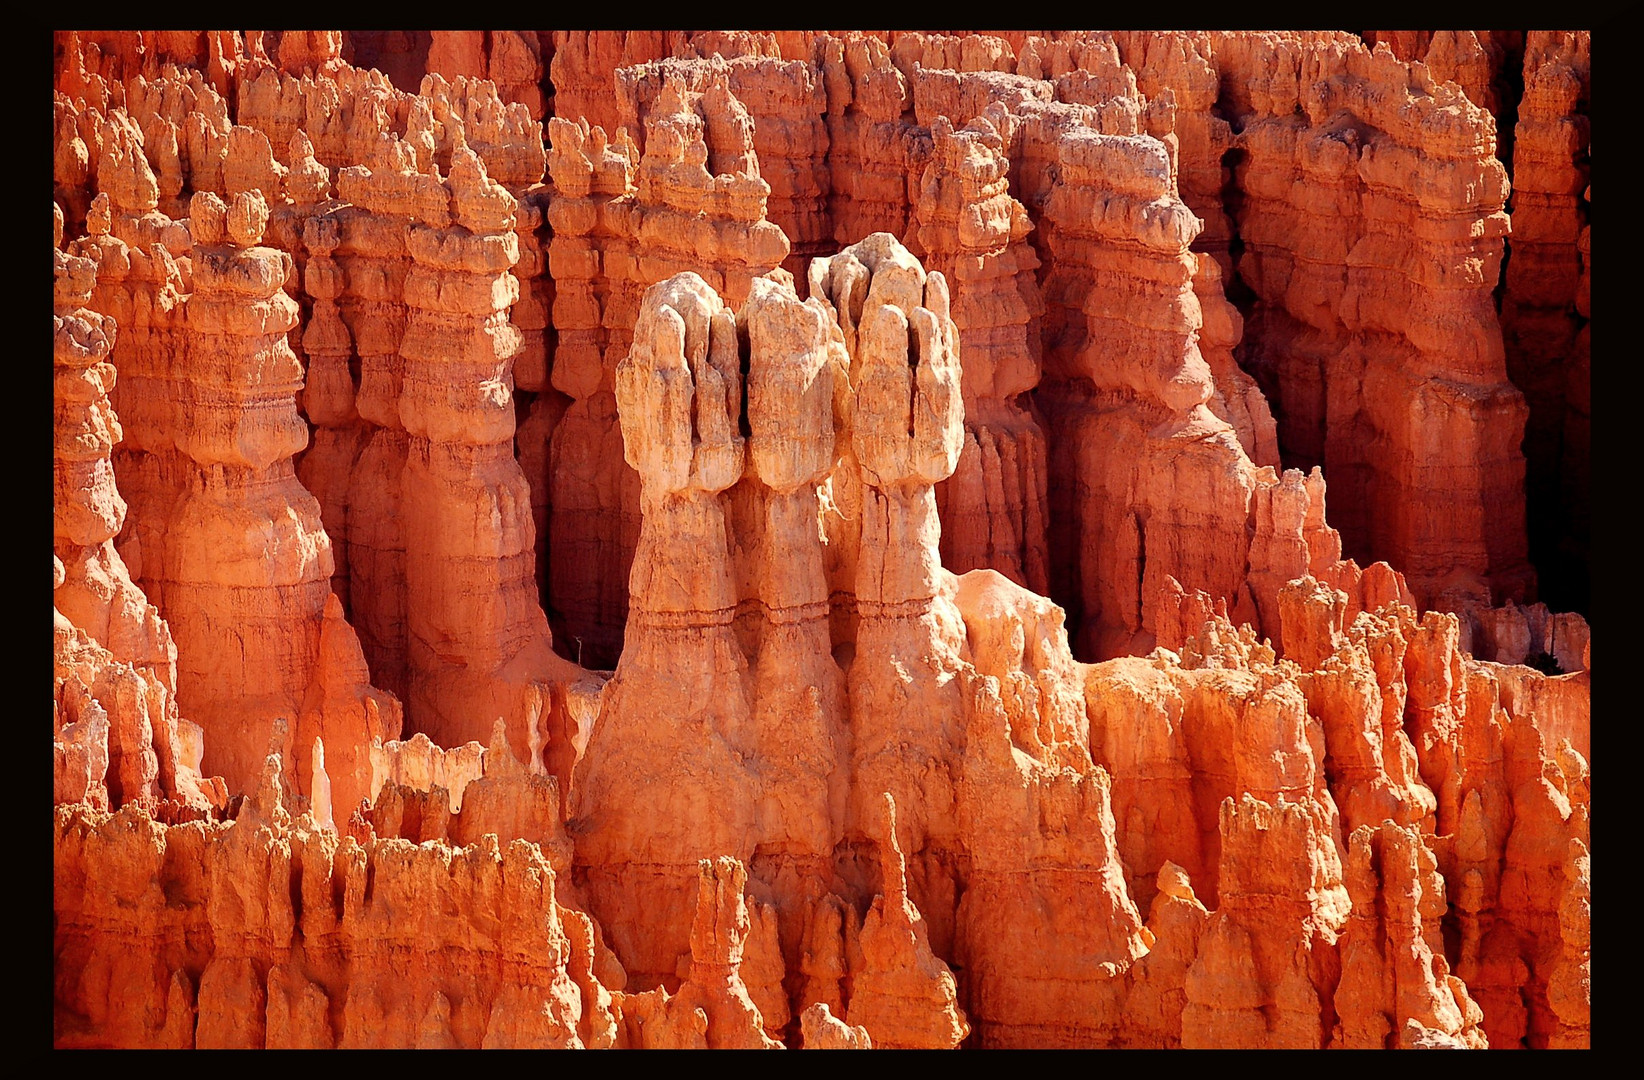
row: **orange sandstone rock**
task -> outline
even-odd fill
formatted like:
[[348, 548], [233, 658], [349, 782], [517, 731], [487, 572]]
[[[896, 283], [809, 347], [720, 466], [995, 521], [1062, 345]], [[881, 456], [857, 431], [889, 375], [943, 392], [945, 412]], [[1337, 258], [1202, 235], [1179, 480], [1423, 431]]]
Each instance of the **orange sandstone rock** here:
[[[296, 479], [289, 458], [307, 439], [292, 400], [302, 375], [283, 335], [296, 322], [296, 304], [280, 289], [293, 267], [288, 254], [258, 245], [267, 220], [266, 202], [253, 191], [236, 197], [231, 207], [207, 192], [194, 196], [190, 220], [199, 264], [188, 306], [187, 354], [197, 366], [190, 396], [180, 403], [176, 443], [194, 469], [170, 517], [163, 570], [166, 605], [180, 645], [179, 694], [208, 732], [207, 752], [236, 790], [250, 783], [275, 717], [295, 718], [312, 685], [335, 678], [329, 664], [346, 661], [353, 633], [343, 624], [336, 647], [322, 651], [321, 640], [331, 567], [329, 540], [320, 528], [318, 504]], [[398, 710], [392, 697], [380, 696], [386, 736], [397, 733]], [[373, 694], [357, 668], [350, 684], [355, 692]], [[263, 354], [273, 355], [273, 365], [258, 362]], [[335, 691], [318, 691], [321, 702]]]
[[[107, 397], [117, 375], [109, 359], [117, 332], [114, 320], [89, 309], [98, 267], [94, 260], [65, 254], [54, 249], [54, 801], [107, 809], [130, 803], [154, 809], [165, 799], [194, 814], [225, 805], [228, 793], [221, 778], [201, 775], [202, 733], [198, 725], [178, 715], [176, 650], [168, 626], [130, 577], [113, 541], [128, 512], [116, 486], [110, 454], [123, 433]], [[57, 244], [62, 244], [62, 216], [56, 212]]]
[[866, 1029], [859, 1026], [852, 1027], [831, 1014], [827, 1003], [817, 1002], [808, 1008], [801, 1018], [803, 1027], [803, 1046], [807, 1049], [872, 1049], [872, 1043]]
[[1582, 366], [1579, 339], [1585, 317], [1578, 294], [1585, 253], [1580, 246], [1587, 215], [1582, 193], [1588, 186], [1590, 35], [1586, 32], [1531, 31], [1527, 33], [1523, 71], [1524, 88], [1512, 148], [1513, 176], [1511, 258], [1507, 265], [1501, 315], [1508, 375], [1524, 393], [1529, 407], [1524, 449], [1527, 467], [1526, 496], [1534, 561], [1549, 570], [1540, 595], [1559, 608], [1586, 605], [1588, 486], [1588, 375]]
[[[556, 32], [442, 34], [389, 78], [346, 62], [375, 38], [302, 31], [58, 35], [53, 184], [77, 243], [59, 259], [56, 359], [54, 1040], [61, 1046], [1576, 1046], [1590, 1043], [1590, 631], [1580, 618], [1526, 600], [1517, 398], [1491, 346], [1505, 189], [1493, 155], [1513, 38], [1486, 32], [1392, 35], [1393, 54], [1343, 33]], [[1574, 310], [1587, 317], [1586, 241], [1536, 231], [1537, 181], [1584, 118], [1585, 36], [1530, 34], [1520, 118], [1524, 265], [1507, 282], [1512, 318], [1573, 318], [1525, 292], [1575, 243]], [[1564, 497], [1580, 510], [1586, 328], [1564, 353]], [[292, 563], [292, 581], [214, 588], [223, 573]], [[279, 543], [224, 546], [224, 514]], [[608, 684], [553, 656], [552, 617], [561, 654], [617, 669]], [[237, 761], [225, 783], [198, 777], [200, 759]]]
[[562, 282], [553, 304], [557, 338], [553, 385], [575, 399], [555, 430], [550, 457], [550, 549], [569, 554], [551, 565], [549, 592], [571, 635], [589, 647], [588, 662], [607, 665], [616, 655], [629, 600], [620, 586], [629, 573], [638, 531], [639, 483], [620, 459], [614, 377], [627, 350], [643, 289], [681, 271], [697, 272], [735, 304], [745, 299], [751, 281], [778, 268], [789, 252], [782, 231], [763, 218], [769, 187], [760, 177], [747, 113], [729, 93], [725, 68], [674, 61], [624, 72], [624, 123], [643, 133], [644, 152], [624, 133], [612, 152], [603, 131], [556, 120], [550, 126], [550, 170], [556, 189], [550, 208], [550, 268]]
[[[1424, 67], [1401, 64], [1390, 52], [1349, 45], [1302, 49], [1286, 41], [1254, 38], [1219, 64], [1269, 80], [1244, 115], [1238, 183], [1247, 195], [1237, 225], [1247, 248], [1238, 273], [1260, 297], [1258, 343], [1249, 362], [1271, 390], [1286, 462], [1321, 463], [1338, 491], [1336, 525], [1352, 553], [1397, 564], [1420, 602], [1455, 606], [1464, 595], [1521, 596], [1532, 580], [1521, 528], [1522, 467], [1516, 426], [1523, 416], [1522, 397], [1508, 381], [1491, 296], [1506, 227], [1501, 208], [1507, 191], [1491, 116], [1456, 89], [1435, 83]], [[1442, 495], [1425, 471], [1441, 461], [1455, 463]], [[1422, 226], [1410, 232], [1418, 205]], [[1336, 386], [1363, 387], [1343, 396]]]
[[957, 573], [986, 566], [1042, 593], [1049, 585], [1044, 545], [1046, 468], [1043, 431], [1021, 398], [1038, 383], [1039, 319], [1043, 307], [1034, 273], [1040, 262], [1025, 237], [1031, 227], [1024, 205], [1008, 196], [1006, 143], [994, 125], [1009, 127], [1011, 118], [999, 107], [992, 120], [978, 118], [956, 133], [944, 116], [934, 123], [932, 161], [926, 168], [914, 226], [930, 269], [941, 271], [954, 287], [954, 318], [963, 346], [963, 391], [968, 422], [967, 440], [954, 476], [938, 488], [938, 504], [944, 523], [943, 564]]
[[[257, 789], [232, 821], [165, 826], [134, 805], [113, 816], [83, 807], [59, 806], [54, 829], [57, 991], [53, 1033], [58, 1046], [254, 1047], [579, 1046], [587, 1006], [575, 973], [589, 964], [588, 942], [566, 932], [580, 922], [555, 900], [556, 875], [536, 846], [521, 840], [500, 848], [493, 834], [466, 848], [389, 839], [360, 843], [320, 827], [307, 813], [294, 819], [280, 806], [279, 761], [271, 758]], [[429, 910], [491, 914], [479, 920], [405, 917]]]
[[1334, 1004], [1339, 1020], [1330, 1044], [1350, 1048], [1387, 1048], [1413, 1045], [1482, 1049], [1487, 1045], [1479, 1025], [1484, 1016], [1459, 979], [1452, 977], [1444, 957], [1438, 919], [1448, 910], [1435, 857], [1417, 830], [1388, 822], [1378, 828], [1363, 824], [1350, 835], [1346, 882], [1354, 907], [1341, 941], [1341, 979]]
[[614, 133], [620, 124], [615, 93], [615, 73], [618, 68], [674, 55], [675, 47], [685, 35], [676, 31], [554, 31], [554, 47], [550, 70], [555, 92], [554, 116], [581, 121]]
[[865, 918], [860, 935], [862, 966], [855, 976], [850, 1018], [884, 1049], [954, 1049], [970, 1030], [956, 1002], [956, 984], [947, 966], [931, 954], [926, 926], [917, 909], [908, 901], [905, 860], [896, 840], [895, 802], [888, 792], [883, 799], [884, 818], [881, 854], [886, 892], [877, 898]]
[[836, 241], [842, 247], [880, 230], [899, 236], [905, 231], [909, 186], [903, 143], [905, 132], [902, 117], [912, 99], [906, 76], [893, 65], [885, 42], [859, 33], [830, 38], [822, 47], [821, 69], [828, 96], [827, 126], [833, 185], [829, 206]]
[[744, 895], [747, 871], [735, 859], [724, 858], [701, 861], [687, 977], [676, 995], [661, 989], [624, 997], [622, 1004], [632, 1046], [649, 1049], [705, 1048], [722, 1049], [776, 1049], [782, 1045], [764, 1033], [762, 1017], [740, 975], [750, 928], [749, 912]]

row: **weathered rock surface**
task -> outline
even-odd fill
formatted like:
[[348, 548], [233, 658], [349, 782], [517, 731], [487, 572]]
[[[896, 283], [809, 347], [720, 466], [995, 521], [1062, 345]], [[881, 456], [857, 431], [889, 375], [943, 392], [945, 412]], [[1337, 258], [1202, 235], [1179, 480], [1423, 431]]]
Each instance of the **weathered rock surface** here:
[[548, 211], [554, 235], [549, 247], [550, 268], [558, 281], [552, 319], [558, 339], [552, 385], [574, 399], [554, 431], [550, 460], [550, 549], [566, 555], [550, 563], [549, 595], [569, 634], [582, 642], [589, 665], [610, 666], [619, 652], [629, 599], [624, 589], [638, 540], [640, 482], [622, 456], [615, 395], [615, 371], [627, 353], [644, 289], [676, 273], [689, 270], [739, 304], [753, 281], [779, 267], [790, 250], [782, 231], [764, 218], [770, 186], [761, 178], [747, 112], [730, 93], [725, 66], [669, 61], [624, 71], [621, 130], [614, 151], [599, 127], [557, 119], [550, 124], [550, 172], [556, 189]]
[[123, 432], [107, 397], [117, 377], [110, 357], [118, 329], [113, 319], [87, 308], [95, 287], [97, 262], [62, 252], [62, 214], [56, 210], [53, 295], [54, 425], [54, 801], [108, 809], [129, 804], [156, 810], [163, 799], [186, 815], [226, 806], [228, 791], [221, 777], [202, 776], [203, 735], [199, 725], [178, 715], [176, 650], [168, 626], [131, 577], [112, 540], [124, 523], [127, 507], [116, 486], [111, 455]]
[[1556, 607], [1585, 609], [1587, 603], [1590, 430], [1590, 380], [1583, 335], [1587, 319], [1581, 287], [1588, 250], [1582, 247], [1588, 216], [1585, 194], [1588, 187], [1590, 130], [1590, 35], [1585, 32], [1530, 31], [1526, 37], [1523, 68], [1524, 90], [1514, 134], [1511, 257], [1507, 266], [1501, 312], [1508, 375], [1524, 393], [1529, 409], [1524, 448], [1527, 466], [1526, 493], [1533, 560], [1545, 570], [1539, 595]]
[[576, 1047], [597, 1023], [598, 1002], [586, 998], [593, 942], [576, 931], [581, 920], [556, 902], [556, 874], [537, 845], [518, 839], [501, 848], [494, 833], [467, 847], [340, 836], [305, 814], [294, 820], [280, 804], [279, 761], [271, 757], [260, 782], [232, 821], [165, 826], [134, 804], [113, 815], [80, 806], [59, 806], [54, 824], [57, 1002], [53, 1038], [58, 1046], [301, 1048], [362, 1047]]
[[[303, 747], [322, 737], [340, 745], [339, 795], [353, 801], [364, 797], [365, 760], [352, 749], [398, 732], [398, 704], [370, 687], [362, 665], [352, 671], [353, 631], [337, 617], [328, 640], [324, 631], [331, 569], [330, 542], [320, 527], [318, 504], [298, 481], [289, 459], [308, 439], [294, 402], [303, 375], [285, 336], [297, 323], [297, 305], [282, 288], [294, 270], [289, 254], [259, 245], [269, 219], [268, 205], [254, 189], [236, 196], [231, 207], [210, 192], [195, 193], [188, 225], [193, 245], [188, 259], [176, 260], [158, 243], [145, 260], [107, 229], [120, 212], [101, 195], [92, 213], [93, 236], [78, 246], [97, 260], [98, 299], [141, 330], [133, 335], [135, 385], [130, 390], [138, 437], [129, 453], [142, 523], [128, 545], [155, 591], [181, 648], [176, 683], [179, 705], [216, 737], [205, 744], [205, 768], [223, 773], [231, 791], [243, 790], [259, 764], [277, 718]], [[361, 695], [377, 698], [381, 730], [366, 731]], [[149, 176], [139, 153], [106, 174]], [[157, 300], [164, 320], [151, 318]]]
[[59, 1046], [1114, 1047], [1564, 1047], [1591, 1043], [1590, 627], [1566, 607], [1585, 560], [1589, 414], [1588, 34], [1553, 32], [165, 32], [58, 33], [52, 157], [60, 223], [54, 304], [54, 1040]]
[[1236, 223], [1245, 248], [1237, 274], [1260, 298], [1247, 323], [1248, 365], [1271, 395], [1286, 465], [1323, 465], [1338, 495], [1334, 524], [1359, 560], [1386, 559], [1404, 572], [1418, 601], [1457, 610], [1467, 596], [1520, 599], [1534, 584], [1523, 532], [1522, 394], [1509, 380], [1493, 300], [1507, 226], [1505, 171], [1495, 157], [1494, 119], [1451, 84], [1438, 84], [1423, 65], [1405, 65], [1386, 50], [1345, 43], [1305, 47], [1300, 42], [1253, 36], [1217, 62], [1260, 91], [1240, 108], [1238, 181], [1245, 198]]
[[537, 31], [432, 31], [425, 71], [452, 80], [463, 77], [493, 82], [500, 100], [523, 104], [533, 119], [540, 120], [546, 111], [541, 85], [547, 63], [551, 62], [551, 41], [549, 57], [543, 55], [543, 39], [549, 34]]
[[953, 286], [953, 317], [962, 342], [962, 388], [967, 426], [965, 445], [953, 478], [938, 486], [938, 508], [944, 522], [942, 563], [957, 574], [986, 566], [1042, 594], [1049, 588], [1045, 539], [1047, 465], [1043, 430], [1024, 401], [1038, 383], [1040, 363], [1039, 320], [1044, 308], [1035, 274], [1040, 262], [1026, 238], [1031, 226], [1024, 206], [1008, 194], [1009, 159], [996, 124], [1010, 130], [1010, 115], [997, 107], [991, 118], [978, 117], [956, 132], [944, 116], [932, 128], [933, 146], [914, 213], [914, 228], [929, 268], [943, 273]]

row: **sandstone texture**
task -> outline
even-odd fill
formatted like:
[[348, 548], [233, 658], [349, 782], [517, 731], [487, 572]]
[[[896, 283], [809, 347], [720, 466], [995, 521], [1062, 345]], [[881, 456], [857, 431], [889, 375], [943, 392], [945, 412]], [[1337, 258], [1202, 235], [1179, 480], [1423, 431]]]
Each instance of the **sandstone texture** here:
[[53, 86], [53, 1045], [63, 1048], [1587, 1048], [1591, 1043], [1590, 33], [1583, 31], [317, 31], [55, 31]]

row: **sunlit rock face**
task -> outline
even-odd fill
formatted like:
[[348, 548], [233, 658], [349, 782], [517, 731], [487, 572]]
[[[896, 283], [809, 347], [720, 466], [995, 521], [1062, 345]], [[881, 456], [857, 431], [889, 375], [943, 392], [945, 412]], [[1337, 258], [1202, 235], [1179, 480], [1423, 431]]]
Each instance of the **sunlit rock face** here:
[[1002, 1048], [1583, 1048], [1591, 1042], [1590, 629], [1585, 620], [1588, 473], [1590, 34], [1503, 32], [101, 31], [54, 35], [54, 1045], [65, 1047]]

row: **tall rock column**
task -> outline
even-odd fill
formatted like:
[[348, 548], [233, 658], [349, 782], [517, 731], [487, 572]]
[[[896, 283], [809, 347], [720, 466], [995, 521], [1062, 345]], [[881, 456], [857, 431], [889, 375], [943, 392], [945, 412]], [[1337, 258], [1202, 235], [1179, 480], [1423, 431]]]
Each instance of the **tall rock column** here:
[[1525, 396], [1530, 411], [1524, 445], [1527, 469], [1526, 499], [1532, 557], [1543, 574], [1543, 598], [1554, 610], [1586, 606], [1586, 555], [1578, 526], [1588, 514], [1586, 491], [1590, 433], [1584, 428], [1577, 338], [1584, 319], [1578, 296], [1581, 271], [1580, 238], [1586, 216], [1582, 193], [1588, 182], [1590, 67], [1590, 35], [1585, 32], [1531, 31], [1525, 44], [1524, 83], [1513, 144], [1512, 231], [1501, 312], [1508, 375]]
[[604, 255], [624, 226], [638, 154], [630, 141], [609, 145], [603, 128], [556, 118], [549, 125], [551, 144], [549, 171], [554, 187], [546, 215], [552, 234], [547, 251], [549, 271], [556, 285], [551, 316], [556, 340], [551, 375], [552, 387], [572, 399], [553, 435], [547, 472], [549, 548], [558, 556], [547, 566], [547, 587], [554, 613], [563, 620], [569, 654], [593, 666], [605, 667], [615, 662], [627, 609], [628, 552], [637, 540], [639, 522], [626, 511], [637, 498], [638, 477], [623, 461], [612, 371], [622, 351], [608, 348], [613, 326], [633, 317], [614, 311], [612, 265]]
[[835, 241], [841, 245], [855, 242], [876, 231], [904, 234], [908, 209], [903, 114], [911, 99], [907, 78], [892, 64], [887, 45], [877, 38], [852, 34], [842, 40], [830, 38], [824, 42], [821, 68], [828, 101], [827, 123], [832, 181], [829, 209]]
[[159, 578], [164, 582], [163, 602], [179, 648], [178, 692], [181, 703], [206, 731], [206, 761], [236, 791], [248, 791], [260, 774], [277, 718], [297, 715], [318, 649], [319, 626], [331, 570], [330, 545], [320, 526], [318, 505], [297, 480], [289, 459], [307, 444], [307, 430], [294, 408], [303, 373], [285, 338], [298, 321], [297, 304], [282, 289], [293, 268], [290, 255], [260, 245], [268, 214], [267, 203], [255, 191], [237, 197], [231, 209], [212, 193], [197, 194], [190, 207], [194, 276], [180, 361], [171, 389], [175, 444], [187, 458], [188, 476], [170, 515]]
[[1059, 178], [1045, 202], [1046, 243], [1053, 261], [1045, 282], [1046, 305], [1061, 309], [1054, 333], [1047, 315], [1046, 378], [1063, 386], [1051, 411], [1052, 441], [1066, 448], [1051, 460], [1052, 559], [1065, 560], [1071, 579], [1060, 587], [1075, 619], [1077, 652], [1098, 658], [1150, 648], [1154, 629], [1149, 600], [1166, 576], [1229, 601], [1239, 622], [1258, 622], [1246, 588], [1249, 507], [1258, 481], [1234, 429], [1208, 407], [1217, 386], [1198, 343], [1204, 317], [1192, 282], [1201, 269], [1189, 249], [1199, 222], [1175, 194], [1167, 147], [1151, 136], [1109, 136], [1078, 126], [1058, 138]]
[[121, 330], [111, 343], [111, 359], [122, 375], [111, 389], [111, 404], [123, 414], [121, 442], [111, 456], [129, 512], [118, 542], [131, 576], [157, 604], [163, 599], [157, 585], [167, 523], [188, 467], [174, 441], [172, 357], [182, 348], [179, 342], [187, 286], [180, 266], [158, 244], [147, 252], [134, 249], [111, 234], [111, 204], [105, 192], [92, 201], [86, 222], [90, 235], [71, 244], [72, 253], [95, 260], [96, 281], [88, 307], [113, 317]]
[[332, 541], [334, 564], [332, 587], [346, 613], [353, 614], [350, 561], [354, 546], [349, 534], [350, 502], [354, 468], [373, 431], [361, 416], [356, 405], [358, 389], [353, 371], [353, 337], [340, 309], [346, 286], [346, 275], [336, 254], [343, 238], [342, 216], [332, 212], [304, 222], [303, 245], [308, 255], [303, 272], [303, 290], [311, 304], [311, 313], [301, 333], [307, 365], [303, 404], [306, 416], [314, 426], [313, 443], [297, 465], [298, 477], [320, 502], [325, 530]]
[[1436, 84], [1423, 64], [1402, 64], [1387, 49], [1343, 42], [1304, 44], [1260, 35], [1223, 43], [1217, 59], [1229, 84], [1245, 86], [1249, 101], [1230, 104], [1244, 118], [1236, 183], [1244, 197], [1235, 214], [1245, 248], [1238, 275], [1257, 295], [1245, 361], [1272, 401], [1286, 465], [1322, 465], [1336, 494], [1334, 523], [1357, 560], [1387, 559], [1406, 574], [1418, 602], [1454, 609], [1523, 596], [1533, 585], [1523, 525], [1523, 398], [1508, 380], [1493, 294], [1508, 223], [1502, 209], [1509, 187], [1496, 151], [1495, 120], [1451, 84]]
[[507, 316], [520, 288], [510, 271], [518, 257], [514, 197], [489, 177], [479, 156], [460, 142], [452, 153], [451, 176], [441, 188], [450, 201], [438, 211], [427, 205], [406, 236], [412, 263], [406, 279], [407, 323], [400, 350], [403, 366], [399, 413], [409, 439], [403, 483], [408, 609], [409, 707], [413, 725], [442, 746], [486, 739], [499, 716], [506, 722], [511, 749], [534, 769], [542, 768], [543, 720], [555, 705], [548, 680], [572, 681], [576, 668], [553, 654], [546, 617], [537, 601], [529, 488], [513, 454], [512, 364], [522, 338]]
[[1154, 33], [1143, 32], [1117, 36], [1130, 39], [1123, 52], [1136, 73], [1137, 87], [1151, 99], [1159, 99], [1168, 93], [1174, 98], [1174, 133], [1178, 141], [1178, 182], [1182, 199], [1205, 224], [1192, 248], [1213, 258], [1224, 276], [1233, 273], [1233, 262], [1229, 249], [1234, 231], [1224, 205], [1223, 192], [1229, 173], [1222, 160], [1234, 141], [1228, 121], [1215, 111], [1221, 83], [1207, 43], [1191, 33], [1174, 32]]
[[[535, 544], [534, 578], [543, 607], [548, 607], [548, 551], [549, 457], [551, 434], [566, 406], [566, 399], [549, 385], [551, 345], [550, 313], [554, 302], [554, 282], [548, 274], [543, 232], [551, 189], [543, 183], [547, 155], [541, 125], [526, 106], [517, 102], [504, 104], [494, 83], [460, 77], [449, 85], [432, 73], [423, 80], [423, 94], [429, 98], [431, 114], [449, 143], [463, 138], [484, 163], [488, 175], [507, 189], [517, 202], [514, 227], [520, 256], [511, 272], [519, 283], [519, 296], [510, 309], [510, 321], [523, 338], [513, 366], [516, 397], [524, 406], [516, 435], [516, 455], [530, 487]], [[513, 32], [497, 32], [518, 39]], [[493, 37], [493, 49], [502, 38]]]
[[555, 231], [549, 257], [564, 298], [555, 302], [555, 325], [560, 337], [553, 374], [554, 385], [576, 398], [554, 432], [551, 455], [550, 542], [557, 555], [551, 568], [551, 595], [571, 634], [590, 647], [589, 664], [612, 663], [629, 599], [619, 587], [631, 564], [638, 523], [638, 479], [617, 454], [618, 424], [612, 391], [615, 369], [627, 352], [641, 294], [647, 287], [679, 272], [697, 273], [732, 305], [743, 303], [754, 279], [777, 271], [790, 250], [782, 230], [764, 218], [770, 186], [760, 178], [750, 116], [730, 92], [724, 61], [668, 61], [619, 71], [623, 113], [630, 127], [643, 128], [643, 154], [620, 132], [615, 153], [598, 130], [555, 121], [551, 170], [557, 190], [548, 215]]
[[[929, 848], [952, 850], [956, 842], [955, 778], [946, 764], [958, 758], [963, 739], [961, 690], [954, 678], [964, 627], [944, 596], [934, 485], [953, 473], [963, 442], [963, 414], [957, 346], [946, 280], [940, 273], [929, 273], [889, 234], [879, 233], [810, 266], [812, 295], [829, 298], [851, 355], [851, 455], [841, 457], [859, 470], [859, 535], [842, 535], [839, 542], [854, 549], [854, 654], [847, 671], [852, 733], [852, 795], [846, 821], [847, 836], [872, 836], [880, 814], [876, 796], [889, 791], [902, 811], [903, 848], [922, 864]], [[952, 895], [940, 911], [922, 893], [933, 886], [921, 865], [915, 876], [920, 909], [936, 924], [938, 946], [951, 942]]]
[[1040, 364], [1039, 320], [1044, 308], [1035, 275], [1040, 260], [1025, 239], [1032, 227], [1023, 204], [1009, 195], [1006, 147], [1010, 117], [997, 106], [956, 132], [945, 117], [937, 116], [931, 129], [933, 147], [913, 216], [928, 268], [939, 271], [953, 284], [953, 318], [959, 333], [966, 426], [965, 443], [954, 476], [936, 488], [943, 521], [943, 565], [956, 574], [986, 566], [1042, 594], [1049, 589], [1046, 544], [1046, 468], [1044, 435], [1022, 396], [1038, 384]]
[[[261, 770], [277, 720], [298, 716], [314, 680], [324, 677], [327, 652], [320, 647], [332, 568], [330, 543], [321, 526], [319, 504], [296, 478], [290, 457], [307, 443], [307, 431], [294, 407], [303, 374], [284, 336], [297, 321], [297, 304], [282, 289], [293, 269], [291, 255], [259, 245], [269, 212], [259, 193], [238, 195], [230, 208], [210, 192], [194, 196], [189, 223], [195, 237], [195, 291], [188, 304], [189, 398], [179, 403], [177, 443], [195, 470], [174, 512], [165, 553], [166, 608], [179, 647], [178, 700], [206, 729], [207, 769], [222, 772], [231, 790], [248, 791]], [[378, 730], [331, 731], [321, 716], [318, 734], [336, 743], [368, 744], [372, 735], [391, 738], [398, 734], [399, 706], [392, 697], [359, 685], [356, 693], [374, 699]], [[369, 794], [349, 786], [350, 800]]]
[[90, 307], [113, 317], [121, 329], [114, 343], [113, 361], [121, 373], [110, 399], [121, 417], [125, 438], [112, 457], [130, 513], [118, 543], [132, 576], [156, 605], [166, 610], [163, 569], [167, 528], [192, 468], [177, 444], [177, 404], [191, 393], [182, 383], [178, 358], [184, 349], [185, 296], [191, 291], [189, 262], [174, 257], [189, 250], [188, 230], [146, 206], [153, 207], [154, 178], [129, 125], [101, 124], [98, 182], [101, 190], [86, 214], [87, 237], [74, 242], [73, 251], [98, 260], [97, 284]]
[[[405, 284], [410, 262], [406, 244], [411, 219], [424, 202], [444, 211], [445, 196], [437, 178], [419, 170], [410, 145], [395, 140], [386, 142], [369, 166], [349, 166], [338, 174], [338, 193], [349, 205], [337, 209], [331, 219], [338, 234], [331, 258], [315, 258], [315, 296], [340, 286], [336, 302], [342, 330], [350, 340], [351, 405], [365, 427], [362, 445], [349, 471], [346, 498], [349, 583], [348, 612], [377, 682], [402, 697], [409, 689], [402, 478], [408, 442], [399, 411], [402, 371], [400, 347], [406, 324]], [[329, 245], [330, 223], [316, 221], [315, 251]], [[343, 388], [323, 366], [316, 375], [322, 392]], [[328, 324], [327, 313], [316, 299], [315, 333]], [[330, 439], [317, 442], [316, 453], [325, 453]], [[317, 406], [332, 404], [328, 394]], [[333, 264], [339, 279], [330, 278]]]
[[576, 774], [574, 835], [591, 903], [636, 987], [673, 983], [679, 958], [689, 949], [694, 908], [691, 887], [700, 859], [727, 854], [746, 865], [753, 855], [756, 810], [753, 759], [757, 749], [750, 670], [732, 626], [737, 600], [723, 495], [744, 473], [744, 439], [740, 432], [742, 385], [735, 317], [703, 279], [687, 272], [654, 286], [645, 292], [631, 350], [617, 369], [616, 390], [626, 462], [641, 476], [642, 526], [630, 580], [630, 612], [621, 659], [603, 694], [601, 713]]
[[[101, 808], [174, 799], [195, 811], [225, 804], [227, 790], [200, 776], [201, 730], [179, 716], [175, 698], [176, 650], [166, 623], [132, 580], [113, 543], [128, 511], [116, 485], [110, 454], [123, 433], [107, 397], [117, 375], [110, 358], [116, 332], [114, 320], [85, 307], [92, 294], [99, 265], [92, 259], [68, 254], [54, 250], [54, 759], [54, 800], [59, 803], [84, 801]], [[57, 211], [57, 243], [61, 244], [62, 212]]]
[[828, 579], [818, 524], [822, 511], [818, 491], [835, 466], [837, 447], [836, 411], [848, 394], [850, 362], [826, 304], [816, 297], [801, 303], [790, 286], [763, 278], [753, 280], [750, 296], [738, 315], [738, 333], [748, 340], [746, 386], [748, 453], [744, 477], [729, 493], [738, 594], [737, 631], [751, 665], [753, 718], [763, 785], [759, 797], [758, 847], [748, 871], [770, 893], [781, 922], [788, 971], [798, 972], [805, 912], [825, 892], [832, 877], [833, 852], [842, 834], [848, 790], [848, 732], [844, 677], [832, 651]]

